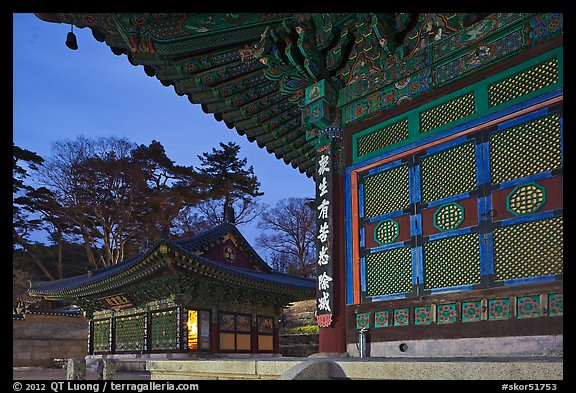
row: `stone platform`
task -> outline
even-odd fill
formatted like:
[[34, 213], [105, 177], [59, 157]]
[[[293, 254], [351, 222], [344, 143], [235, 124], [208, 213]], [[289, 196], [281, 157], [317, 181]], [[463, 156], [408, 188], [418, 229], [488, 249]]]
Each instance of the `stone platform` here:
[[381, 380], [563, 380], [563, 359], [554, 357], [450, 358], [315, 358], [221, 359], [175, 360], [148, 360], [145, 367], [153, 380], [199, 379], [214, 380], [231, 380], [320, 379]]

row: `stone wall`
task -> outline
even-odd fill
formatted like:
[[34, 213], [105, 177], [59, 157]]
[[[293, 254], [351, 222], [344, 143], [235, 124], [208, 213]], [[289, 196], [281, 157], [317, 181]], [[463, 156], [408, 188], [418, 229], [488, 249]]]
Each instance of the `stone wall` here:
[[61, 367], [67, 359], [74, 357], [85, 357], [88, 353], [88, 320], [82, 316], [73, 316], [42, 314], [24, 314], [24, 319], [13, 319], [13, 367]]

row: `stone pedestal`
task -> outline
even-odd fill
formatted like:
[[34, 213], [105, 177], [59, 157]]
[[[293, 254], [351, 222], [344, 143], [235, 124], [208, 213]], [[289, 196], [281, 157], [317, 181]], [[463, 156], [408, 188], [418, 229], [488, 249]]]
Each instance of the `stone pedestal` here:
[[109, 359], [105, 358], [98, 361], [97, 370], [97, 380], [112, 380], [116, 371], [117, 365], [117, 361], [114, 359]]
[[84, 358], [80, 358], [76, 357], [77, 358], [69, 358], [67, 365], [67, 371], [66, 380], [86, 380], [86, 363]]

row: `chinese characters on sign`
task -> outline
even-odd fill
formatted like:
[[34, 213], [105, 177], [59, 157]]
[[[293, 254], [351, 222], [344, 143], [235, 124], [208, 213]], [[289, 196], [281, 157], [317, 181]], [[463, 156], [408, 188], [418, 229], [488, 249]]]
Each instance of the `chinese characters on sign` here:
[[134, 306], [133, 305], [129, 298], [125, 295], [123, 294], [116, 294], [118, 295], [114, 295], [106, 297], [100, 299], [104, 304], [106, 306], [112, 309]]
[[316, 197], [317, 205], [316, 209], [317, 219], [317, 263], [316, 267], [317, 287], [317, 322], [320, 327], [329, 327], [332, 322], [333, 309], [332, 246], [332, 212], [333, 206], [331, 205], [332, 191], [332, 174], [333, 170], [330, 146], [326, 146], [328, 147], [317, 153], [316, 164], [316, 173], [317, 177], [316, 186]]

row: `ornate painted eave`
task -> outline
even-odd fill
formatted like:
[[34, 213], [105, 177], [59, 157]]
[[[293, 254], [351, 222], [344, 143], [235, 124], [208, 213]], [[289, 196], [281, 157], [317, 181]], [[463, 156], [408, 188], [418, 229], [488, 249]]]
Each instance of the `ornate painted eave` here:
[[172, 86], [178, 95], [186, 95], [192, 104], [199, 104], [203, 110], [258, 145], [309, 177], [313, 177], [315, 151], [322, 143], [322, 130], [334, 127], [342, 129], [397, 107], [408, 101], [431, 94], [457, 81], [548, 41], [562, 37], [563, 15], [559, 13], [323, 13], [302, 14], [292, 13], [191, 14], [173, 13], [112, 14], [106, 13], [36, 13], [37, 17], [48, 22], [72, 24], [80, 28], [90, 28], [95, 39], [108, 45], [116, 55], [126, 55], [131, 64], [142, 67], [148, 76], [157, 78], [163, 86]]
[[[167, 282], [176, 282], [183, 285], [182, 292], [188, 292], [183, 288], [197, 286], [202, 280], [218, 287], [231, 288], [256, 293], [260, 291], [269, 294], [275, 294], [286, 299], [299, 300], [313, 297], [315, 289], [315, 281], [297, 276], [275, 272], [261, 259], [232, 224], [225, 223], [191, 238], [179, 240], [162, 240], [157, 242], [144, 252], [115, 265], [94, 270], [82, 275], [59, 280], [44, 282], [32, 282], [29, 293], [34, 296], [41, 296], [47, 299], [63, 299], [76, 303], [98, 303], [96, 300], [115, 293], [128, 293], [159, 285], [159, 288], [149, 288], [144, 292], [166, 297], [172, 294]], [[232, 266], [222, 262], [216, 262], [202, 256], [202, 251], [214, 246], [230, 235], [236, 236], [240, 247], [251, 255], [255, 270]]]

